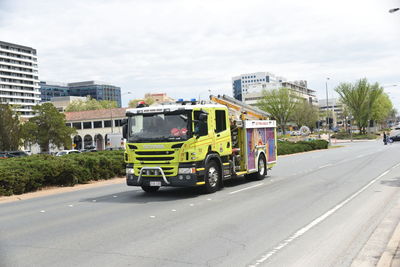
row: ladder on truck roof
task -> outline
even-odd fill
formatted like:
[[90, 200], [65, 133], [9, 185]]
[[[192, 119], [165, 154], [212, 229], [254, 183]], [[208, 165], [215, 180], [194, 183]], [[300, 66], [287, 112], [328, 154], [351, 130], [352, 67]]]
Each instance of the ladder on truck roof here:
[[225, 95], [217, 95], [219, 96], [210, 95], [210, 100], [213, 102], [227, 106], [229, 110], [233, 111], [238, 115], [240, 119], [254, 119], [265, 120], [269, 118], [269, 114], [268, 113], [257, 108], [244, 103], [229, 96]]

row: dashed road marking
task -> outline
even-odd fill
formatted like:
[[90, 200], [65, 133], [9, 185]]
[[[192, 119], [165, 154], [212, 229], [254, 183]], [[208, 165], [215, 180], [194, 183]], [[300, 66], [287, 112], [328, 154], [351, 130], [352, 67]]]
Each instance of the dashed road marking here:
[[115, 195], [113, 195], [113, 198], [117, 198], [117, 196]]
[[67, 206], [72, 207], [74, 206], [71, 204]]
[[157, 216], [152, 215], [148, 217], [152, 218], [155, 218]]
[[267, 252], [258, 259], [253, 263], [249, 266], [257, 266], [261, 264], [285, 247], [295, 240], [300, 237], [313, 228], [325, 220], [330, 216], [336, 212], [341, 208], [360, 194], [368, 188], [373, 184], [379, 179], [388, 173], [395, 167], [392, 168], [384, 172], [380, 175], [372, 180], [367, 184], [359, 190], [349, 197], [337, 205], [333, 208], [329, 210], [319, 217], [315, 219], [311, 222], [302, 228], [297, 231], [286, 239], [284, 240], [271, 250]]
[[213, 199], [209, 198], [206, 200], [210, 201]]
[[175, 209], [170, 210], [173, 212], [174, 212], [178, 211]]
[[45, 210], [42, 210], [39, 212], [44, 213], [45, 213]]
[[190, 204], [188, 205], [193, 207], [194, 205], [195, 204], [190, 203], [192, 204]]
[[227, 194], [233, 194], [243, 191], [257, 187], [262, 185], [265, 183], [260, 183], [258, 184], [244, 188], [234, 191], [233, 191]]

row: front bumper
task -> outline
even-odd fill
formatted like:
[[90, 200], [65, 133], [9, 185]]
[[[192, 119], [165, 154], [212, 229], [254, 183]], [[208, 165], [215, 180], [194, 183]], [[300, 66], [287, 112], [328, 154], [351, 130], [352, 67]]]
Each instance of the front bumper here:
[[166, 177], [167, 183], [165, 181], [162, 176], [152, 177], [141, 177], [139, 180], [139, 177], [133, 174], [127, 174], [126, 178], [127, 184], [127, 185], [132, 186], [150, 186], [150, 182], [161, 182], [161, 186], [187, 187], [197, 186], [195, 185], [203, 184], [204, 179], [197, 176], [197, 174], [180, 174], [176, 176], [170, 176]]

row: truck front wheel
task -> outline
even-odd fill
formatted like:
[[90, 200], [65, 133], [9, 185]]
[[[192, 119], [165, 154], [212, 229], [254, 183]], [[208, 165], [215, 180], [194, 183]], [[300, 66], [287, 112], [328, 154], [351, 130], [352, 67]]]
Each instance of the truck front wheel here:
[[149, 193], [153, 193], [158, 191], [160, 187], [158, 186], [141, 186], [141, 187], [145, 192]]
[[213, 193], [217, 191], [219, 187], [220, 179], [220, 173], [219, 168], [216, 162], [211, 160], [206, 164], [205, 173], [205, 182], [204, 189], [205, 193]]

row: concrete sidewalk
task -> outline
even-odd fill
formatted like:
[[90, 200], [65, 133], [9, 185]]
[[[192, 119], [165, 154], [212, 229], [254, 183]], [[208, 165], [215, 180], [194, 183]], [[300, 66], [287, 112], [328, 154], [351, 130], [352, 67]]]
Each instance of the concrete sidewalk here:
[[396, 228], [391, 239], [390, 240], [386, 248], [378, 262], [377, 267], [396, 267], [400, 266], [400, 223], [399, 223]]

